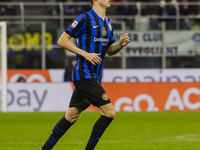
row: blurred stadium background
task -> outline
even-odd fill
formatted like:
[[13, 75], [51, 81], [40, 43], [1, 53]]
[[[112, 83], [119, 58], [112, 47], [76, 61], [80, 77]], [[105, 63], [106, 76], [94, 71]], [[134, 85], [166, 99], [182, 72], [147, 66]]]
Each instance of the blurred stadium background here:
[[[118, 41], [120, 30], [129, 33], [131, 40], [130, 44], [115, 56], [105, 58], [102, 82], [118, 114], [120, 119], [124, 117], [126, 112], [131, 117], [136, 117], [136, 120], [121, 120], [121, 121], [129, 123], [140, 130], [140, 135], [134, 129], [134, 134], [139, 137], [139, 140], [133, 139], [127, 140], [118, 145], [119, 149], [166, 149], [198, 149], [199, 145], [200, 135], [199, 125], [200, 95], [200, 31], [200, 0], [112, 0], [112, 6], [107, 12], [107, 16], [111, 18], [114, 22], [115, 33], [114, 33], [116, 41]], [[11, 112], [7, 114], [0, 113], [0, 125], [1, 133], [7, 134], [8, 129], [11, 136], [10, 142], [5, 136], [0, 136], [0, 149], [4, 150], [11, 149], [23, 149], [19, 146], [25, 146], [25, 149], [34, 149], [30, 147], [39, 146], [42, 142], [34, 138], [34, 134], [30, 136], [23, 144], [16, 136], [17, 132], [10, 126], [11, 120], [17, 125], [25, 127], [20, 123], [26, 122], [26, 127], [30, 130], [36, 126], [44, 120], [46, 122], [41, 125], [41, 133], [48, 125], [48, 120], [43, 119], [49, 115], [45, 112], [63, 112], [67, 110], [68, 105], [73, 88], [70, 79], [71, 65], [75, 59], [75, 55], [63, 49], [56, 44], [58, 38], [73, 19], [79, 14], [91, 9], [90, 0], [0, 0], [0, 22], [5, 22], [7, 28], [6, 37], [1, 29], [1, 61], [0, 110], [6, 112]], [[140, 122], [144, 123], [143, 117], [146, 119], [146, 126], [148, 137], [154, 140], [148, 141], [144, 135], [142, 125], [140, 129]], [[117, 144], [110, 141], [109, 144], [105, 142], [102, 147], [97, 147], [97, 149], [110, 149]], [[36, 120], [32, 125], [27, 124], [27, 116], [32, 117]], [[91, 106], [87, 110], [90, 117], [97, 109]], [[133, 134], [128, 135], [130, 128], [127, 128], [124, 132], [124, 137], [130, 138]], [[79, 148], [83, 149], [84, 143], [79, 142]], [[170, 127], [170, 131], [173, 127], [173, 134], [167, 133]], [[21, 114], [16, 112], [38, 112]], [[71, 149], [73, 149], [73, 137], [69, 143], [72, 144]], [[58, 113], [51, 113], [51, 115], [58, 117]], [[7, 40], [7, 44], [3, 44], [5, 37]], [[52, 120], [52, 126], [58, 119]], [[35, 144], [28, 142], [30, 140], [34, 140]], [[47, 134], [42, 137], [40, 134], [41, 139], [46, 138]], [[120, 124], [120, 120], [117, 121], [116, 126]], [[193, 125], [190, 129], [185, 126]], [[3, 56], [5, 51], [8, 56]], [[178, 126], [170, 126], [175, 123]], [[114, 139], [118, 142], [122, 139]], [[146, 141], [147, 145], [141, 144]], [[5, 72], [7, 76], [2, 77]], [[156, 128], [157, 125], [161, 125], [161, 127]], [[7, 46], [7, 53], [4, 46]], [[19, 148], [15, 147], [16, 142]], [[121, 122], [121, 126], [126, 125]], [[158, 132], [160, 132], [162, 137], [160, 137]], [[68, 144], [63, 141], [63, 145]], [[128, 144], [128, 147], [122, 147]]]

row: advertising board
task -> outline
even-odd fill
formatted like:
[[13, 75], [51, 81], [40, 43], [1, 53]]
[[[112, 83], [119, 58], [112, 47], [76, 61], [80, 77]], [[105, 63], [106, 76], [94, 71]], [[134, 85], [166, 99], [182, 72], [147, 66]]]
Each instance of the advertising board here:
[[[103, 72], [102, 78], [102, 82], [200, 82], [200, 70], [198, 69], [104, 69]], [[27, 83], [38, 82], [63, 82], [64, 80], [64, 69], [56, 69], [38, 70], [34, 69], [32, 70], [28, 70], [24, 69], [22, 70], [8, 70], [8, 82], [13, 83], [13, 82], [17, 82], [17, 79], [21, 76], [25, 78]]]
[[[104, 87], [116, 111], [137, 111], [135, 112], [144, 111], [181, 111], [196, 110], [200, 110], [200, 83], [103, 83], [103, 87]], [[70, 82], [63, 83], [8, 83], [8, 111], [13, 112], [29, 112], [40, 111], [44, 112], [61, 111], [67, 111], [71, 96], [73, 91], [73, 86]], [[86, 111], [97, 111], [98, 109], [92, 106], [90, 106]]]

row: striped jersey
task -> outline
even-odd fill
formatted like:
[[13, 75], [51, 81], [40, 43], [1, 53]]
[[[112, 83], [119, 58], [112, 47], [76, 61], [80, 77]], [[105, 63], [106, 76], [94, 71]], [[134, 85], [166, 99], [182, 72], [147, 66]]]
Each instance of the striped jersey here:
[[81, 14], [70, 24], [68, 28], [66, 28], [65, 32], [71, 36], [77, 39], [76, 46], [85, 51], [89, 53], [98, 53], [102, 60], [101, 64], [98, 65], [94, 65], [88, 61], [83, 57], [77, 54], [76, 57], [76, 63], [74, 66], [72, 73], [72, 81], [76, 81], [84, 79], [95, 78], [96, 78], [101, 82], [102, 71], [103, 65], [103, 60], [104, 60], [107, 48], [113, 43], [115, 42], [113, 35], [113, 24], [112, 20], [106, 17], [105, 18], [104, 20], [97, 15], [93, 9], [85, 13]]

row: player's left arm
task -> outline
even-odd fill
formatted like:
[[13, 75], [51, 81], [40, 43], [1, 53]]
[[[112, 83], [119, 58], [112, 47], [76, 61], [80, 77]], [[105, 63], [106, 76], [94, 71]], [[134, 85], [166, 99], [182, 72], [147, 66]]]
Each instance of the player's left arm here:
[[117, 53], [125, 46], [130, 42], [130, 38], [128, 34], [129, 33], [127, 33], [123, 35], [123, 32], [121, 32], [120, 35], [120, 39], [118, 44], [117, 45], [113, 44], [110, 45], [107, 49], [107, 53], [110, 57], [111, 56]]

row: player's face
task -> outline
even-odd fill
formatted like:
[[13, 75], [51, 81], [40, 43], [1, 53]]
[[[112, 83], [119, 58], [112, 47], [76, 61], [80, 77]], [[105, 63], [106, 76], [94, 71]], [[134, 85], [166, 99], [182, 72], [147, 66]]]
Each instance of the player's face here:
[[110, 7], [111, 4], [111, 0], [97, 0], [99, 4], [100, 5], [107, 8]]

